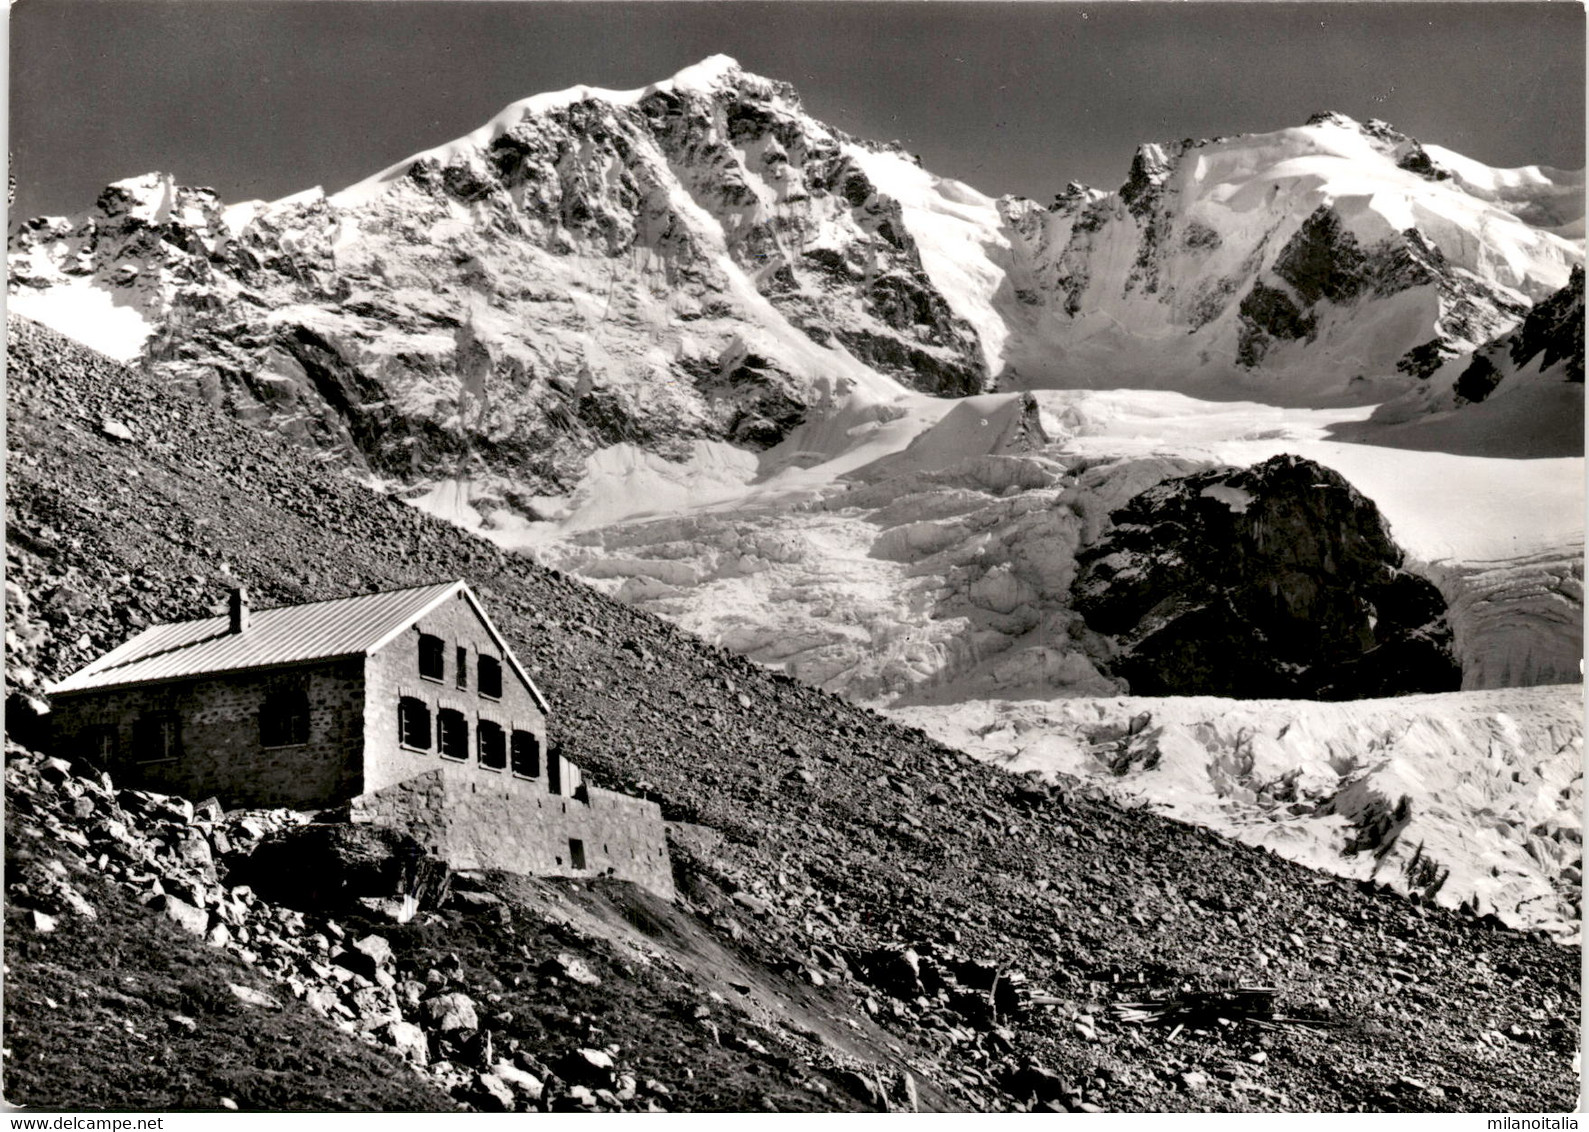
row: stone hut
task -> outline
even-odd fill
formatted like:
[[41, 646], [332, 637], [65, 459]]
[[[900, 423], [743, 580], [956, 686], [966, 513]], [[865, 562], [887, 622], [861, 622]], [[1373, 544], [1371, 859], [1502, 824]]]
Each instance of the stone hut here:
[[226, 808], [282, 806], [305, 810], [346, 806], [352, 819], [406, 830], [455, 868], [495, 868], [541, 875], [618, 876], [671, 898], [673, 890], [661, 813], [655, 803], [587, 785], [578, 767], [546, 749], [548, 704], [466, 583], [455, 581], [309, 604], [251, 611], [244, 590], [234, 591], [228, 615], [152, 627], [50, 688], [55, 744], [62, 755], [86, 754], [129, 784], [199, 798], [215, 795]]

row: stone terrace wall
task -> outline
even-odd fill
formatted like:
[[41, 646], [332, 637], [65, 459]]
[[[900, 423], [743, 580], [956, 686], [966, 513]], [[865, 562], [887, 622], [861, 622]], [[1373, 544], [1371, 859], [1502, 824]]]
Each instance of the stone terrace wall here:
[[[52, 697], [53, 746], [60, 755], [99, 758], [95, 728], [108, 728], [115, 738], [108, 768], [118, 782], [199, 799], [214, 795], [226, 806], [317, 808], [343, 802], [362, 792], [364, 658], [357, 657], [310, 666], [218, 675], [191, 680]], [[299, 745], [266, 749], [260, 742], [259, 711], [269, 693], [301, 689], [309, 695], [309, 741]], [[180, 720], [181, 755], [170, 762], [139, 763], [134, 748], [136, 721], [147, 713], [173, 712]]]
[[[589, 876], [611, 875], [629, 880], [671, 900], [675, 896], [664, 822], [656, 803], [589, 786], [582, 794], [588, 800], [548, 795], [536, 781], [511, 778], [484, 779], [459, 766], [440, 767], [353, 800], [351, 818], [403, 829], [458, 870], [495, 868], [532, 875]], [[575, 868], [571, 859], [570, 838], [584, 843], [585, 868]]]

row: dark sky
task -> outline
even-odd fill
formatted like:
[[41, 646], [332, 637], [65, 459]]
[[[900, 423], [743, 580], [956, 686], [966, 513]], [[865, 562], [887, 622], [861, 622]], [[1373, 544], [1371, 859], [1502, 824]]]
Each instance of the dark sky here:
[[11, 138], [20, 216], [78, 211], [109, 181], [159, 168], [234, 200], [277, 197], [319, 183], [334, 191], [414, 152], [470, 131], [515, 99], [580, 83], [625, 89], [659, 80], [713, 52], [727, 52], [752, 71], [793, 82], [815, 116], [859, 136], [900, 140], [931, 168], [991, 193], [1016, 192], [1046, 201], [1071, 178], [1112, 189], [1122, 180], [1137, 142], [1277, 129], [1324, 109], [1387, 120], [1409, 133], [1495, 165], [1584, 166], [1584, 9], [1577, 3], [925, 3], [506, 3], [301, 0], [17, 0], [11, 11]]

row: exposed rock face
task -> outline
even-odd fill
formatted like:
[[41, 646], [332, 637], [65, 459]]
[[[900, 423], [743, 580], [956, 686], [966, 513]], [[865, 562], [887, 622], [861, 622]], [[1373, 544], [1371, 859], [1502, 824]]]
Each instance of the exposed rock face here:
[[480, 132], [417, 156], [330, 198], [317, 189], [282, 201], [224, 206], [215, 194], [155, 173], [113, 184], [85, 215], [27, 221], [11, 238], [15, 310], [89, 290], [127, 323], [126, 341], [99, 347], [150, 364], [170, 379], [369, 472], [399, 480], [496, 476], [502, 491], [559, 492], [573, 486], [591, 450], [627, 440], [672, 457], [704, 438], [763, 448], [780, 440], [813, 403], [880, 374], [929, 393], [980, 393], [989, 379], [982, 342], [929, 277], [899, 204], [861, 168], [915, 169], [905, 154], [859, 143], [807, 116], [789, 85], [755, 77], [720, 56], [640, 92], [576, 89], [514, 103]]
[[1584, 271], [1581, 265], [1573, 269], [1568, 285], [1535, 306], [1517, 329], [1475, 354], [1468, 366], [1458, 377], [1453, 388], [1458, 397], [1467, 402], [1482, 402], [1499, 386], [1508, 374], [1520, 371], [1536, 362], [1541, 373], [1560, 366], [1560, 380], [1580, 384], [1584, 383]]
[[1275, 341], [1315, 340], [1333, 312], [1349, 310], [1365, 300], [1387, 300], [1404, 292], [1427, 288], [1436, 302], [1437, 316], [1425, 329], [1434, 333], [1427, 341], [1411, 345], [1395, 362], [1396, 372], [1421, 379], [1429, 376], [1442, 362], [1514, 322], [1527, 308], [1516, 293], [1469, 272], [1453, 269], [1438, 244], [1414, 227], [1367, 245], [1355, 237], [1336, 208], [1322, 204], [1283, 246], [1273, 265], [1271, 281], [1258, 280], [1241, 304], [1237, 362], [1247, 368], [1258, 366]]
[[[1507, 459], [1577, 458], [1583, 456], [1584, 418], [1583, 337], [1584, 323], [1583, 268], [1572, 269], [1566, 285], [1536, 303], [1517, 326], [1451, 358], [1434, 341], [1414, 353], [1424, 353], [1418, 373], [1433, 365], [1428, 378], [1378, 407], [1366, 422], [1334, 427], [1336, 437], [1368, 443]], [[1511, 621], [1510, 636], [1520, 627], [1512, 601], [1528, 593], [1550, 610], [1559, 596], [1554, 582], [1516, 577], [1506, 584], [1512, 595], [1503, 608], [1483, 599], [1464, 603], [1488, 611], [1487, 620], [1497, 625]], [[1539, 667], [1534, 660], [1522, 661], [1522, 670], [1553, 672], [1563, 679], [1577, 681], [1580, 646], [1553, 633], [1552, 656]], [[1549, 567], [1552, 576], [1581, 557], [1576, 544]], [[1547, 622], [1577, 625], [1582, 617], [1555, 608], [1546, 614]], [[1516, 670], [1521, 658], [1511, 655], [1504, 667]], [[1501, 565], [1494, 561], [1478, 568], [1487, 574]], [[1568, 593], [1577, 593], [1576, 583], [1568, 582]], [[1487, 663], [1492, 679], [1498, 669]]]
[[1247, 470], [1206, 472], [1163, 482], [1137, 496], [1113, 515], [1115, 527], [1099, 544], [1081, 554], [1073, 601], [1092, 629], [1114, 637], [1120, 650], [1110, 666], [1139, 695], [1209, 694], [1242, 698], [1342, 699], [1450, 690], [1461, 686], [1443, 601], [1433, 584], [1402, 569], [1403, 556], [1377, 509], [1335, 472], [1300, 457], [1282, 455]]
[[411, 836], [384, 827], [325, 823], [292, 828], [262, 843], [237, 874], [265, 897], [298, 907], [346, 909], [362, 898], [379, 898], [408, 895], [421, 907], [434, 907], [444, 902], [448, 886], [448, 870], [429, 857]]
[[1314, 340], [1333, 309], [1349, 308], [1364, 299], [1385, 299], [1416, 288], [1431, 288], [1438, 302], [1439, 316], [1429, 328], [1435, 334], [1429, 340], [1409, 347], [1395, 363], [1396, 372], [1423, 379], [1466, 345], [1512, 323], [1526, 308], [1516, 295], [1467, 273], [1453, 271], [1438, 246], [1414, 227], [1367, 246], [1354, 236], [1335, 207], [1321, 205], [1283, 246], [1272, 267], [1272, 282], [1257, 281], [1242, 303], [1237, 362], [1248, 369], [1259, 365], [1274, 341]]

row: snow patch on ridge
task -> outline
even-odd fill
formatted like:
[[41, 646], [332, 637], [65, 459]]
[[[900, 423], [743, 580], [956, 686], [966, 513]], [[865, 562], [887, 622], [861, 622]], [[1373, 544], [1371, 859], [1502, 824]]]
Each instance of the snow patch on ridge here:
[[8, 296], [7, 307], [10, 312], [27, 317], [119, 362], [132, 363], [137, 361], [155, 328], [137, 307], [117, 302], [117, 295], [88, 277], [63, 280], [47, 288], [19, 287]]
[[954, 313], [975, 328], [990, 372], [997, 373], [1004, 363], [1011, 318], [1005, 304], [1011, 300], [1009, 282], [1010, 242], [995, 200], [957, 181], [934, 176], [900, 154], [851, 144], [844, 151], [858, 164], [877, 188], [900, 202], [906, 224], [917, 243], [923, 267]]

